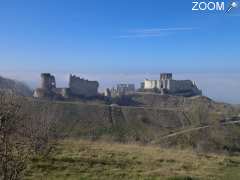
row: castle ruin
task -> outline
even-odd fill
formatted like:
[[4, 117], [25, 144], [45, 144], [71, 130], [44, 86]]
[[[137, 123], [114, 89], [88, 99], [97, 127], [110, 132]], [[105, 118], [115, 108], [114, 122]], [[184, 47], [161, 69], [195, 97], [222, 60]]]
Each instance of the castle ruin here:
[[145, 91], [157, 91], [161, 93], [162, 94], [169, 94], [183, 96], [191, 96], [202, 95], [202, 91], [198, 89], [197, 85], [193, 81], [189, 80], [174, 80], [172, 74], [173, 73], [164, 73], [160, 74], [160, 79], [158, 80], [150, 80], [146, 79], [141, 85], [142, 89]]
[[74, 75], [70, 75], [69, 84], [70, 93], [76, 96], [83, 96], [92, 97], [97, 95], [98, 93], [98, 91], [99, 83], [95, 81], [89, 81], [78, 77]]
[[105, 96], [110, 97], [122, 96], [124, 95], [131, 94], [136, 92], [135, 87], [135, 85], [133, 84], [117, 84], [116, 88], [114, 87], [110, 89], [106, 89], [105, 94]]
[[87, 97], [85, 98], [94, 97], [98, 95], [98, 91], [99, 83], [96, 81], [91, 81], [80, 78], [74, 75], [70, 75], [69, 80], [69, 87], [67, 88], [57, 88], [56, 85], [55, 77], [49, 73], [42, 73], [41, 76], [41, 87], [36, 89], [34, 92], [34, 97], [37, 98], [64, 98], [64, 99], [68, 98]]
[[42, 89], [49, 90], [55, 89], [56, 88], [56, 84], [55, 77], [48, 73], [42, 73], [41, 76], [41, 85]]

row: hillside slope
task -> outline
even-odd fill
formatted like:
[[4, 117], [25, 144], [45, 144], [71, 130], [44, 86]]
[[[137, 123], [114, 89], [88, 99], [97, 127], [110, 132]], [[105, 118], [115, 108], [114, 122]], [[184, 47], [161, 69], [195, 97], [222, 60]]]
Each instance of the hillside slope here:
[[0, 90], [5, 91], [13, 92], [14, 93], [21, 96], [32, 96], [32, 91], [28, 86], [21, 82], [5, 78], [4, 78], [0, 76]]
[[[143, 105], [138, 107], [128, 106], [123, 106], [93, 105], [84, 103], [72, 102], [62, 102], [30, 100], [25, 104], [25, 108], [28, 113], [31, 112], [33, 120], [35, 121], [46, 115], [53, 117], [57, 122], [57, 129], [60, 136], [64, 137], [85, 138], [94, 140], [101, 139], [123, 142], [137, 142], [151, 144], [158, 144], [167, 147], [174, 147], [178, 146], [184, 148], [192, 148], [203, 151], [225, 151], [240, 152], [240, 143], [238, 140], [240, 137], [240, 124], [228, 124], [224, 122], [232, 122], [231, 117], [239, 116], [239, 110], [229, 105], [225, 104], [216, 103], [205, 97], [193, 98], [188, 98], [182, 101], [181, 97], [167, 97], [169, 98], [175, 98], [181, 105], [176, 104], [166, 100], [162, 101], [155, 101], [155, 103], [165, 104], [163, 105]], [[186, 131], [186, 133], [180, 133], [179, 135], [168, 138], [162, 138], [181, 131]], [[196, 131], [187, 131], [192, 128]], [[209, 128], [200, 128], [205, 126]], [[137, 97], [140, 98], [147, 98], [145, 97]], [[167, 98], [165, 97], [158, 97], [161, 98]]]

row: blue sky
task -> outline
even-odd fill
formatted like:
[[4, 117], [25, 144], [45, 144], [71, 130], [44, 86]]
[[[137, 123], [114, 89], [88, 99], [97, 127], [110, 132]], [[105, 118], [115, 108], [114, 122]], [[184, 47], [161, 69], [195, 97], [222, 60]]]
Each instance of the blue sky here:
[[192, 0], [181, 1], [177, 0], [170, 1], [154, 0], [20, 0], [0, 0], [0, 74], [22, 80], [32, 85], [39, 80], [38, 73], [43, 72], [49, 72], [56, 74], [60, 86], [66, 84], [66, 77], [70, 72], [85, 76], [89, 79], [94, 78], [100, 81], [102, 88], [113, 85], [121, 81], [133, 81], [138, 84], [145, 78], [155, 78], [161, 72], [172, 72], [176, 74], [176, 78], [182, 78], [193, 79], [200, 83], [201, 87], [206, 94], [217, 100], [240, 103], [240, 98], [235, 88], [240, 89], [239, 76], [240, 63], [239, 59], [240, 27], [240, 8], [235, 10], [228, 14], [221, 12], [192, 12]]

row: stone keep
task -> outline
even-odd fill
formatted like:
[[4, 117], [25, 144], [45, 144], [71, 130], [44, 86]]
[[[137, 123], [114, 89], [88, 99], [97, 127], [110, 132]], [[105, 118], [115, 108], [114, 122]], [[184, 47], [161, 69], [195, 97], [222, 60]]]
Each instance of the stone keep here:
[[69, 86], [70, 92], [72, 95], [79, 96], [84, 96], [88, 97], [95, 96], [98, 94], [98, 90], [99, 84], [97, 81], [89, 81], [78, 77], [74, 75], [70, 75], [69, 82]]
[[56, 88], [56, 84], [55, 77], [49, 73], [42, 73], [41, 76], [41, 88], [47, 90], [51, 90], [55, 88]]
[[161, 74], [160, 75], [160, 80], [150, 80], [146, 79], [144, 82], [144, 89], [147, 90], [152, 90], [157, 89], [162, 92], [166, 92], [169, 94], [178, 95], [185, 94], [190, 96], [195, 95], [200, 95], [202, 94], [201, 90], [199, 90], [195, 83], [194, 83], [190, 80], [173, 80], [172, 75], [172, 73], [163, 73]]

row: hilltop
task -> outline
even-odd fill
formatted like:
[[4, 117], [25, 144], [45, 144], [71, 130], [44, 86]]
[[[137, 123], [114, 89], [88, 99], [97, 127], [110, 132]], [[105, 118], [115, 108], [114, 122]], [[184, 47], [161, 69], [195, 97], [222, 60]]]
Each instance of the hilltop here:
[[0, 76], [0, 90], [11, 92], [12, 92], [18, 95], [23, 96], [32, 96], [33, 93], [31, 89], [25, 84], [21, 82], [14, 80], [6, 78]]

